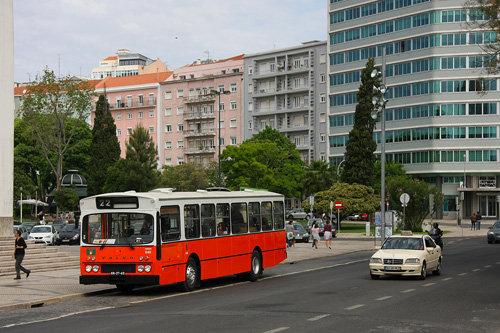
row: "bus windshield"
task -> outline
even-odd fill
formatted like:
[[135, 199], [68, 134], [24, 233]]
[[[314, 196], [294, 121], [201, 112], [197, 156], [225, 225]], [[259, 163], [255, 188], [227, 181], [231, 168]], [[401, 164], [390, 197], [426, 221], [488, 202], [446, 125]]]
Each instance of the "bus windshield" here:
[[101, 213], [97, 214], [92, 214], [84, 216], [82, 223], [82, 241], [87, 244], [106, 245], [128, 245], [147, 244], [153, 242], [155, 232], [153, 215], [148, 214], [126, 213]]

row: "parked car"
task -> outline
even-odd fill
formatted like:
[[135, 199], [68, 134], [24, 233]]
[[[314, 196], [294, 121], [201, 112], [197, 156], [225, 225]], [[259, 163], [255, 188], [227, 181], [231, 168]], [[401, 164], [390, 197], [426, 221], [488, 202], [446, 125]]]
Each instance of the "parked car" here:
[[26, 227], [24, 226], [18, 225], [14, 225], [13, 228], [13, 232], [14, 234], [16, 230], [19, 230], [21, 233], [21, 237], [24, 239], [28, 239], [29, 233]]
[[28, 231], [28, 233], [30, 233], [32, 228], [37, 225], [40, 225], [39, 222], [24, 222], [20, 224], [22, 225], [20, 226], [24, 226]]
[[288, 213], [287, 218], [290, 219], [310, 219], [310, 215], [309, 214], [305, 212], [303, 208], [294, 208], [296, 209], [291, 209]]
[[295, 238], [296, 242], [303, 242], [308, 243], [310, 238], [310, 235], [305, 229], [300, 222], [293, 222], [293, 225], [295, 233]]
[[66, 225], [74, 223], [68, 219], [55, 219], [52, 223], [54, 225], [59, 224]]
[[500, 221], [496, 221], [489, 229], [487, 233], [487, 240], [489, 244], [491, 244], [495, 242], [500, 242]]
[[79, 244], [80, 242], [80, 229], [74, 226], [76, 225], [72, 224], [68, 224], [70, 225], [65, 225], [63, 229], [56, 236], [55, 244], [58, 245], [65, 244]]
[[34, 240], [36, 244], [37, 243], [44, 243], [48, 245], [52, 245], [55, 243], [55, 239], [57, 232], [54, 227], [53, 225], [37, 225], [32, 228], [28, 238], [30, 240]]
[[306, 227], [306, 231], [310, 233], [311, 228], [314, 223], [318, 223], [318, 227], [320, 223], [323, 223], [323, 220], [320, 218], [312, 218], [307, 221]]
[[362, 214], [353, 214], [348, 216], [347, 219], [347, 220], [356, 221], [368, 221], [368, 214], [366, 213]]
[[53, 224], [53, 226], [55, 229], [57, 233], [61, 232], [66, 225], [62, 224]]
[[387, 238], [380, 250], [375, 253], [371, 258], [369, 263], [370, 275], [372, 279], [377, 279], [383, 275], [419, 276], [422, 280], [426, 278], [427, 272], [432, 271], [434, 275], [441, 275], [442, 255], [441, 249], [429, 235], [422, 235], [400, 236], [398, 235]]

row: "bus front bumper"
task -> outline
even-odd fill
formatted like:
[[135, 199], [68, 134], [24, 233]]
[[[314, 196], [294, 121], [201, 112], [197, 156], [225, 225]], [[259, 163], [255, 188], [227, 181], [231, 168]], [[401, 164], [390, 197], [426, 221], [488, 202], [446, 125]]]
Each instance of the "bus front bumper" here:
[[147, 275], [149, 276], [141, 275], [124, 275], [120, 276], [102, 275], [80, 275], [80, 284], [88, 285], [93, 284], [111, 284], [118, 285], [116, 284], [125, 285], [159, 285], [159, 275]]

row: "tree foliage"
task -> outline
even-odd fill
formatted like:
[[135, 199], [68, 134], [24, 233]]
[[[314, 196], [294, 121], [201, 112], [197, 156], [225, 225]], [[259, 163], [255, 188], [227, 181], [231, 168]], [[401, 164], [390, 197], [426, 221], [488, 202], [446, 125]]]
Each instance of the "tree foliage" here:
[[351, 184], [355, 183], [373, 187], [374, 185], [374, 169], [376, 144], [373, 138], [373, 131], [375, 127], [375, 121], [371, 116], [371, 112], [375, 109], [372, 102], [373, 92], [373, 87], [381, 85], [378, 78], [371, 78], [370, 74], [375, 68], [375, 59], [370, 57], [361, 75], [361, 83], [357, 95], [358, 103], [355, 110], [353, 129], [349, 132], [349, 140], [346, 146], [344, 171], [342, 173], [342, 181]]
[[245, 187], [264, 188], [274, 192], [280, 193], [288, 197], [301, 197], [302, 187], [302, 180], [305, 174], [304, 162], [301, 159], [298, 151], [295, 147], [283, 134], [276, 130], [267, 127], [266, 129], [250, 139], [245, 141], [239, 146], [229, 146], [223, 152], [221, 157], [222, 165], [222, 169], [225, 179], [226, 186], [232, 189], [236, 189], [239, 187]]
[[94, 126], [92, 130], [92, 141], [90, 149], [90, 161], [88, 171], [88, 195], [95, 195], [103, 192], [103, 188], [108, 175], [108, 168], [112, 166], [119, 160], [121, 151], [119, 143], [116, 134], [116, 127], [114, 119], [109, 111], [109, 105], [105, 99], [104, 95], [100, 95], [96, 104], [96, 108], [94, 122]]
[[178, 191], [195, 191], [199, 189], [205, 189], [210, 186], [208, 179], [207, 170], [203, 168], [200, 164], [186, 163], [176, 166], [164, 166], [163, 169], [160, 186], [163, 187], [174, 188]]
[[[398, 176], [391, 179], [386, 185], [389, 202], [396, 211], [401, 220], [404, 220], [404, 230], [420, 231], [423, 222], [427, 215], [434, 213], [443, 206], [444, 200], [444, 195], [435, 187], [429, 188], [428, 184], [421, 180], [412, 178], [408, 176]], [[403, 208], [401, 204], [400, 198], [403, 193], [407, 193], [410, 198], [407, 207]], [[432, 194], [433, 199], [432, 212], [430, 209], [430, 204], [429, 199]]]
[[303, 197], [307, 197], [312, 194], [330, 188], [337, 180], [337, 167], [332, 166], [327, 162], [316, 160], [306, 167], [306, 171], [304, 179]]
[[113, 166], [108, 169], [108, 175], [103, 191], [108, 192], [133, 190], [141, 192], [148, 191], [158, 186], [160, 179], [160, 173], [157, 169], [157, 150], [153, 140], [148, 131], [140, 123], [133, 131], [126, 145], [126, 158], [118, 160]]
[[[385, 184], [389, 183], [389, 180], [395, 177], [402, 176], [406, 175], [406, 171], [404, 169], [404, 165], [393, 161], [386, 161], [385, 166]], [[381, 161], [377, 160], [375, 164], [375, 184], [374, 189], [376, 193], [380, 194], [381, 184]]]
[[[27, 86], [20, 109], [20, 116], [24, 119], [40, 145], [41, 150], [55, 177], [56, 188], [60, 189], [63, 173], [63, 163], [64, 157], [75, 143], [73, 139], [80, 123], [85, 121], [90, 113], [91, 99], [94, 93], [93, 87], [87, 82], [75, 81], [69, 77], [56, 78], [54, 72], [46, 68], [42, 76], [37, 76], [33, 82]], [[68, 126], [69, 120], [75, 120], [74, 126]]]
[[76, 192], [69, 188], [62, 188], [58, 190], [56, 190], [54, 199], [56, 204], [58, 208], [64, 211], [71, 211], [75, 210], [78, 205], [79, 199], [79, 197]]

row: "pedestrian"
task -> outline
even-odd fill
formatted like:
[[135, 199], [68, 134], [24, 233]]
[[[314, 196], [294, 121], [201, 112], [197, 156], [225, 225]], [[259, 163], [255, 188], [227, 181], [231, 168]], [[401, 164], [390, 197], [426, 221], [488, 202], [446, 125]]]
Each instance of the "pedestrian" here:
[[480, 230], [480, 228], [482, 217], [479, 211], [478, 211], [476, 215], [476, 222], [477, 230]]
[[471, 220], [471, 230], [475, 230], [476, 228], [476, 224], [477, 218], [476, 213], [473, 213], [470, 218]]
[[311, 233], [313, 237], [313, 240], [312, 247], [318, 249], [318, 246], [320, 238], [319, 234], [320, 230], [319, 226], [318, 225], [315, 221], [311, 229]]
[[295, 232], [293, 225], [293, 221], [289, 221], [288, 225], [286, 227], [287, 244], [287, 248], [288, 248], [292, 247], [295, 236], [296, 235]]
[[325, 243], [327, 248], [331, 249], [332, 241], [332, 225], [330, 224], [330, 220], [327, 220], [325, 225], [324, 228], [324, 233]]
[[38, 212], [39, 222], [40, 224], [45, 225], [45, 219], [43, 209], [42, 212], [41, 210], [39, 214]]
[[25, 240], [21, 237], [21, 233], [19, 229], [18, 229], [16, 230], [15, 231], [15, 235], [16, 239], [15, 242], [15, 249], [12, 258], [16, 260], [15, 267], [16, 271], [16, 275], [15, 280], [21, 279], [20, 274], [21, 269], [26, 274], [26, 278], [28, 278], [30, 274], [31, 271], [24, 268], [21, 264], [24, 258], [25, 252], [25, 250], [27, 247]]

